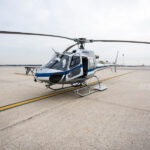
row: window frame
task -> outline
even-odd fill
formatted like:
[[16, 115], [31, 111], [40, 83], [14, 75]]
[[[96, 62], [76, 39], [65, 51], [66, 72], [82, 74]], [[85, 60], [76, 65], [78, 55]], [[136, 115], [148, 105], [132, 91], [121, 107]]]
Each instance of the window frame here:
[[[81, 58], [79, 54], [79, 56], [73, 55], [71, 59], [69, 67], [72, 68], [79, 65], [81, 62]], [[79, 60], [79, 62], [78, 63], [74, 62], [76, 63], [72, 65], [72, 62], [74, 57], [79, 57], [75, 59], [76, 62], [78, 58]]]

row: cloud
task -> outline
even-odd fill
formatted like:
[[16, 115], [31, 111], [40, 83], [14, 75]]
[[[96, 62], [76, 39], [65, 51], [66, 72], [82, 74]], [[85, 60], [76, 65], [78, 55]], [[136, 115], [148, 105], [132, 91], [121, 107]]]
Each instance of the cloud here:
[[[54, 34], [67, 36], [72, 37], [83, 37], [99, 39], [111, 39], [134, 40], [150, 41], [150, 31], [149, 27], [150, 23], [150, 12], [149, 8], [150, 2], [147, 0], [127, 0], [123, 1], [117, 0], [65, 0], [62, 1], [58, 0], [50, 0], [52, 1], [44, 0], [0, 0], [0, 30], [20, 31], [27, 32], [32, 32]], [[63, 51], [66, 47], [73, 42], [61, 39], [41, 37], [25, 36], [0, 35], [1, 42], [0, 43], [0, 63], [43, 63], [48, 60], [52, 52], [50, 51], [51, 47], [55, 48], [59, 51]], [[111, 43], [96, 43], [94, 44], [88, 44], [87, 48], [93, 50], [101, 56], [101, 57], [112, 60], [115, 55], [116, 51], [119, 50], [121, 56], [121, 53], [125, 53], [126, 63], [137, 64], [137, 59], [141, 59], [141, 62], [148, 64], [150, 64], [150, 45]]]

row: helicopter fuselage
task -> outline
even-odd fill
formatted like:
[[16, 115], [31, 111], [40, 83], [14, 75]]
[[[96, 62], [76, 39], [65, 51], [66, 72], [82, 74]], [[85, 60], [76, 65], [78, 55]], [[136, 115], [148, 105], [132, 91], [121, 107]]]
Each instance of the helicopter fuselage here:
[[108, 65], [101, 64], [97, 63], [96, 58], [96, 57], [93, 51], [87, 50], [82, 50], [78, 49], [80, 50], [73, 50], [71, 53], [67, 52], [62, 54], [58, 54], [53, 57], [46, 65], [44, 65], [38, 69], [37, 70], [35, 74], [35, 80], [52, 84], [66, 84], [81, 83], [88, 79], [92, 77], [97, 70], [103, 69], [106, 67], [108, 67]]

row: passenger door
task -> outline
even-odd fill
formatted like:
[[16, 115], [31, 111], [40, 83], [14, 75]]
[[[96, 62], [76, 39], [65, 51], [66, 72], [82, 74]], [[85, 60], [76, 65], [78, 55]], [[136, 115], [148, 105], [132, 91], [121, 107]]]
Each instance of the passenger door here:
[[66, 77], [66, 80], [69, 81], [78, 77], [82, 76], [83, 74], [83, 69], [82, 60], [80, 55], [75, 55], [73, 56], [72, 56], [69, 67], [69, 72]]

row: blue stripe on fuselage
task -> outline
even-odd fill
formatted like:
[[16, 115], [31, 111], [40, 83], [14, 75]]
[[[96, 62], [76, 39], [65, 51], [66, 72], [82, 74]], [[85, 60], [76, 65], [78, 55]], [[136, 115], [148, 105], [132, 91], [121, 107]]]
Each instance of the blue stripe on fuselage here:
[[[61, 72], [45, 73], [36, 73], [35, 76], [38, 77], [50, 77], [52, 75], [60, 73], [61, 74], [66, 75], [67, 74], [74, 69], [78, 68], [82, 68], [83, 66], [84, 65], [80, 65], [78, 66], [77, 66], [69, 70]], [[88, 69], [88, 72], [91, 72], [97, 69], [104, 68], [108, 66], [100, 66], [92, 69]]]
[[66, 75], [67, 74], [74, 69], [78, 68], [82, 68], [83, 66], [84, 65], [80, 65], [75, 67], [74, 67], [69, 70], [61, 72], [45, 73], [36, 73], [35, 76], [38, 77], [50, 77], [52, 75], [57, 74], [61, 74]]
[[101, 69], [106, 67], [108, 66], [100, 66], [92, 69], [88, 69], [88, 72], [91, 72], [96, 70], [97, 69]]

